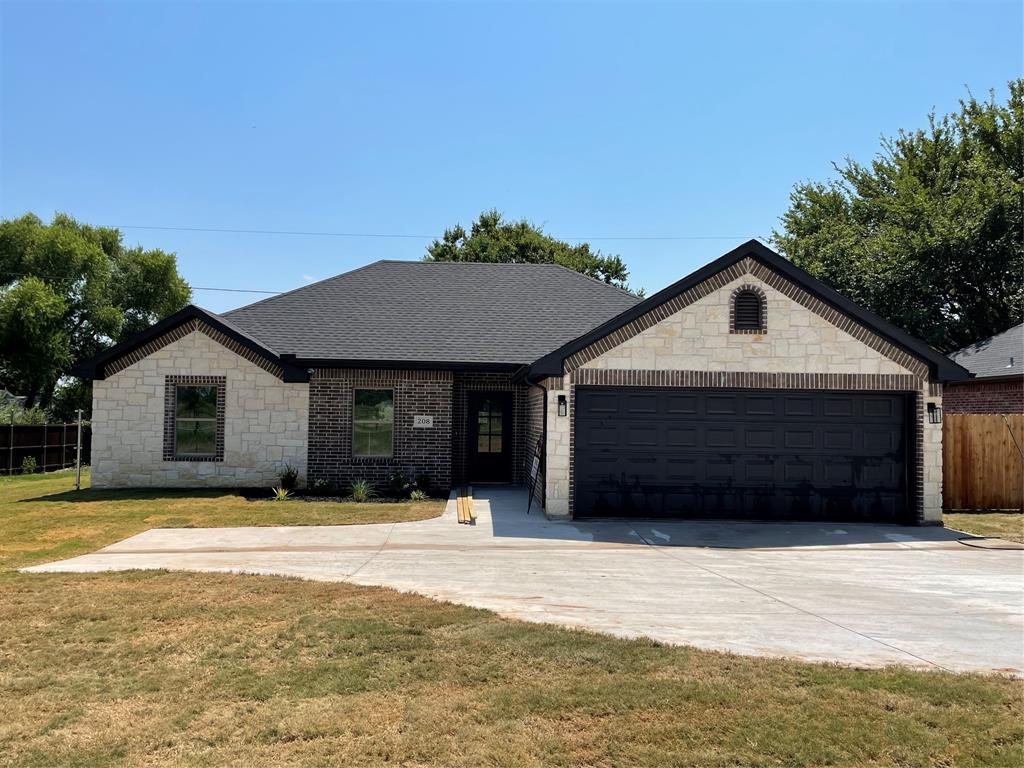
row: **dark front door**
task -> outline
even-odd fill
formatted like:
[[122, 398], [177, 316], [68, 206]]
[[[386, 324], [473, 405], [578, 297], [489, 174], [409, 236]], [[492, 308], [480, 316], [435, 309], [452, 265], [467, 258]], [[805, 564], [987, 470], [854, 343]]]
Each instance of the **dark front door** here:
[[472, 482], [511, 482], [511, 443], [512, 435], [511, 412], [512, 397], [510, 392], [469, 392], [468, 397], [468, 426], [467, 469], [468, 479]]
[[906, 396], [896, 393], [783, 390], [700, 390], [621, 388], [578, 388], [576, 397], [575, 466], [575, 514], [581, 516], [655, 516], [781, 520], [905, 522], [911, 517], [907, 476], [911, 473]]

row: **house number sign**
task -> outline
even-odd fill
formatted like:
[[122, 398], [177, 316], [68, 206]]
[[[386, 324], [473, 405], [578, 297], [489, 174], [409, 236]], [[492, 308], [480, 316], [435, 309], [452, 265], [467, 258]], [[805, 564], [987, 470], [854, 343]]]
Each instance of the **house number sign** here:
[[414, 415], [413, 428], [431, 428], [433, 425], [433, 417], [429, 415]]

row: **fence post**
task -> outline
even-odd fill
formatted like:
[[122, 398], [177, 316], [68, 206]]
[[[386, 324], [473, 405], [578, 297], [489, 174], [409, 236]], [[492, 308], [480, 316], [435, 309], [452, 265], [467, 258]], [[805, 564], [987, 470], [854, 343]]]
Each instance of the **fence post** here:
[[81, 454], [82, 432], [82, 417], [83, 409], [77, 409], [77, 429], [76, 452], [76, 476], [75, 487], [76, 491], [80, 490], [81, 474]]
[[13, 476], [13, 447], [14, 439], [13, 441], [14, 427], [14, 410], [12, 406], [10, 418], [9, 433], [8, 460], [8, 475]]

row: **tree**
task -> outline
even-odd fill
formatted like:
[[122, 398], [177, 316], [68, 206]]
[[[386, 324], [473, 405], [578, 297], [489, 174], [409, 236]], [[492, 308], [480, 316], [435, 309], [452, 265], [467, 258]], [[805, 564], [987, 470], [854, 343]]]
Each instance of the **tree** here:
[[998, 103], [993, 91], [988, 101], [962, 100], [958, 112], [940, 118], [930, 115], [928, 128], [883, 139], [880, 153], [868, 166], [848, 158], [842, 166], [834, 164], [838, 179], [797, 184], [790, 196], [790, 207], [780, 220], [784, 231], [772, 233], [775, 244], [786, 257], [859, 303], [947, 353], [1021, 323], [1024, 304], [1024, 80], [1010, 81], [1008, 103]]
[[460, 224], [445, 231], [442, 239], [433, 241], [427, 248], [426, 261], [488, 262], [493, 263], [554, 263], [628, 290], [627, 280], [629, 274], [625, 264], [618, 255], [605, 255], [591, 249], [588, 243], [572, 245], [547, 235], [540, 227], [523, 220], [512, 222], [503, 220], [502, 214], [494, 209], [481, 213], [468, 234]]
[[[50, 406], [66, 371], [75, 361], [85, 359], [187, 305], [192, 290], [178, 273], [174, 254], [123, 245], [121, 231], [106, 227], [91, 227], [63, 214], [56, 214], [49, 225], [28, 213], [20, 218], [0, 221], [0, 386], [27, 397], [26, 406]], [[88, 395], [88, 390], [64, 380], [59, 399], [62, 412], [72, 408]]]

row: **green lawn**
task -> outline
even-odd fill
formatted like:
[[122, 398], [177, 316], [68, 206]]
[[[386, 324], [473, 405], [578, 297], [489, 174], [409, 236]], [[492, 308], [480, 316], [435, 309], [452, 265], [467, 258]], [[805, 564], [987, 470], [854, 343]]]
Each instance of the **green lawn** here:
[[981, 536], [1000, 538], [1011, 541], [1024, 543], [1024, 514], [1017, 512], [957, 512], [943, 514], [944, 524], [948, 527], [976, 535]]
[[[62, 559], [89, 552], [151, 528], [162, 527], [221, 527], [277, 525], [330, 525], [419, 520], [437, 516], [443, 512], [444, 503], [439, 501], [412, 502], [395, 504], [375, 502], [364, 504], [341, 502], [292, 500], [276, 502], [269, 500], [253, 501], [224, 490], [150, 490], [74, 491], [74, 475], [70, 471], [0, 479], [0, 570], [16, 568], [26, 564]], [[83, 488], [88, 488], [88, 471], [83, 474]]]
[[[176, 495], [141, 499], [107, 494], [88, 503], [52, 499], [69, 478], [7, 480], [0, 503], [0, 549], [8, 559], [0, 576], [0, 766], [279, 766], [283, 765], [526, 766], [1016, 766], [1024, 763], [1024, 685], [1001, 677], [889, 670], [865, 670], [727, 655], [511, 621], [490, 613], [387, 590], [268, 577], [150, 572], [86, 575], [11, 573], [12, 562], [27, 564], [120, 538], [157, 514], [207, 525], [281, 511], [230, 509], [251, 504], [220, 495], [204, 512], [187, 512], [196, 498]], [[381, 519], [410, 513], [387, 505], [341, 506], [332, 521]]]

